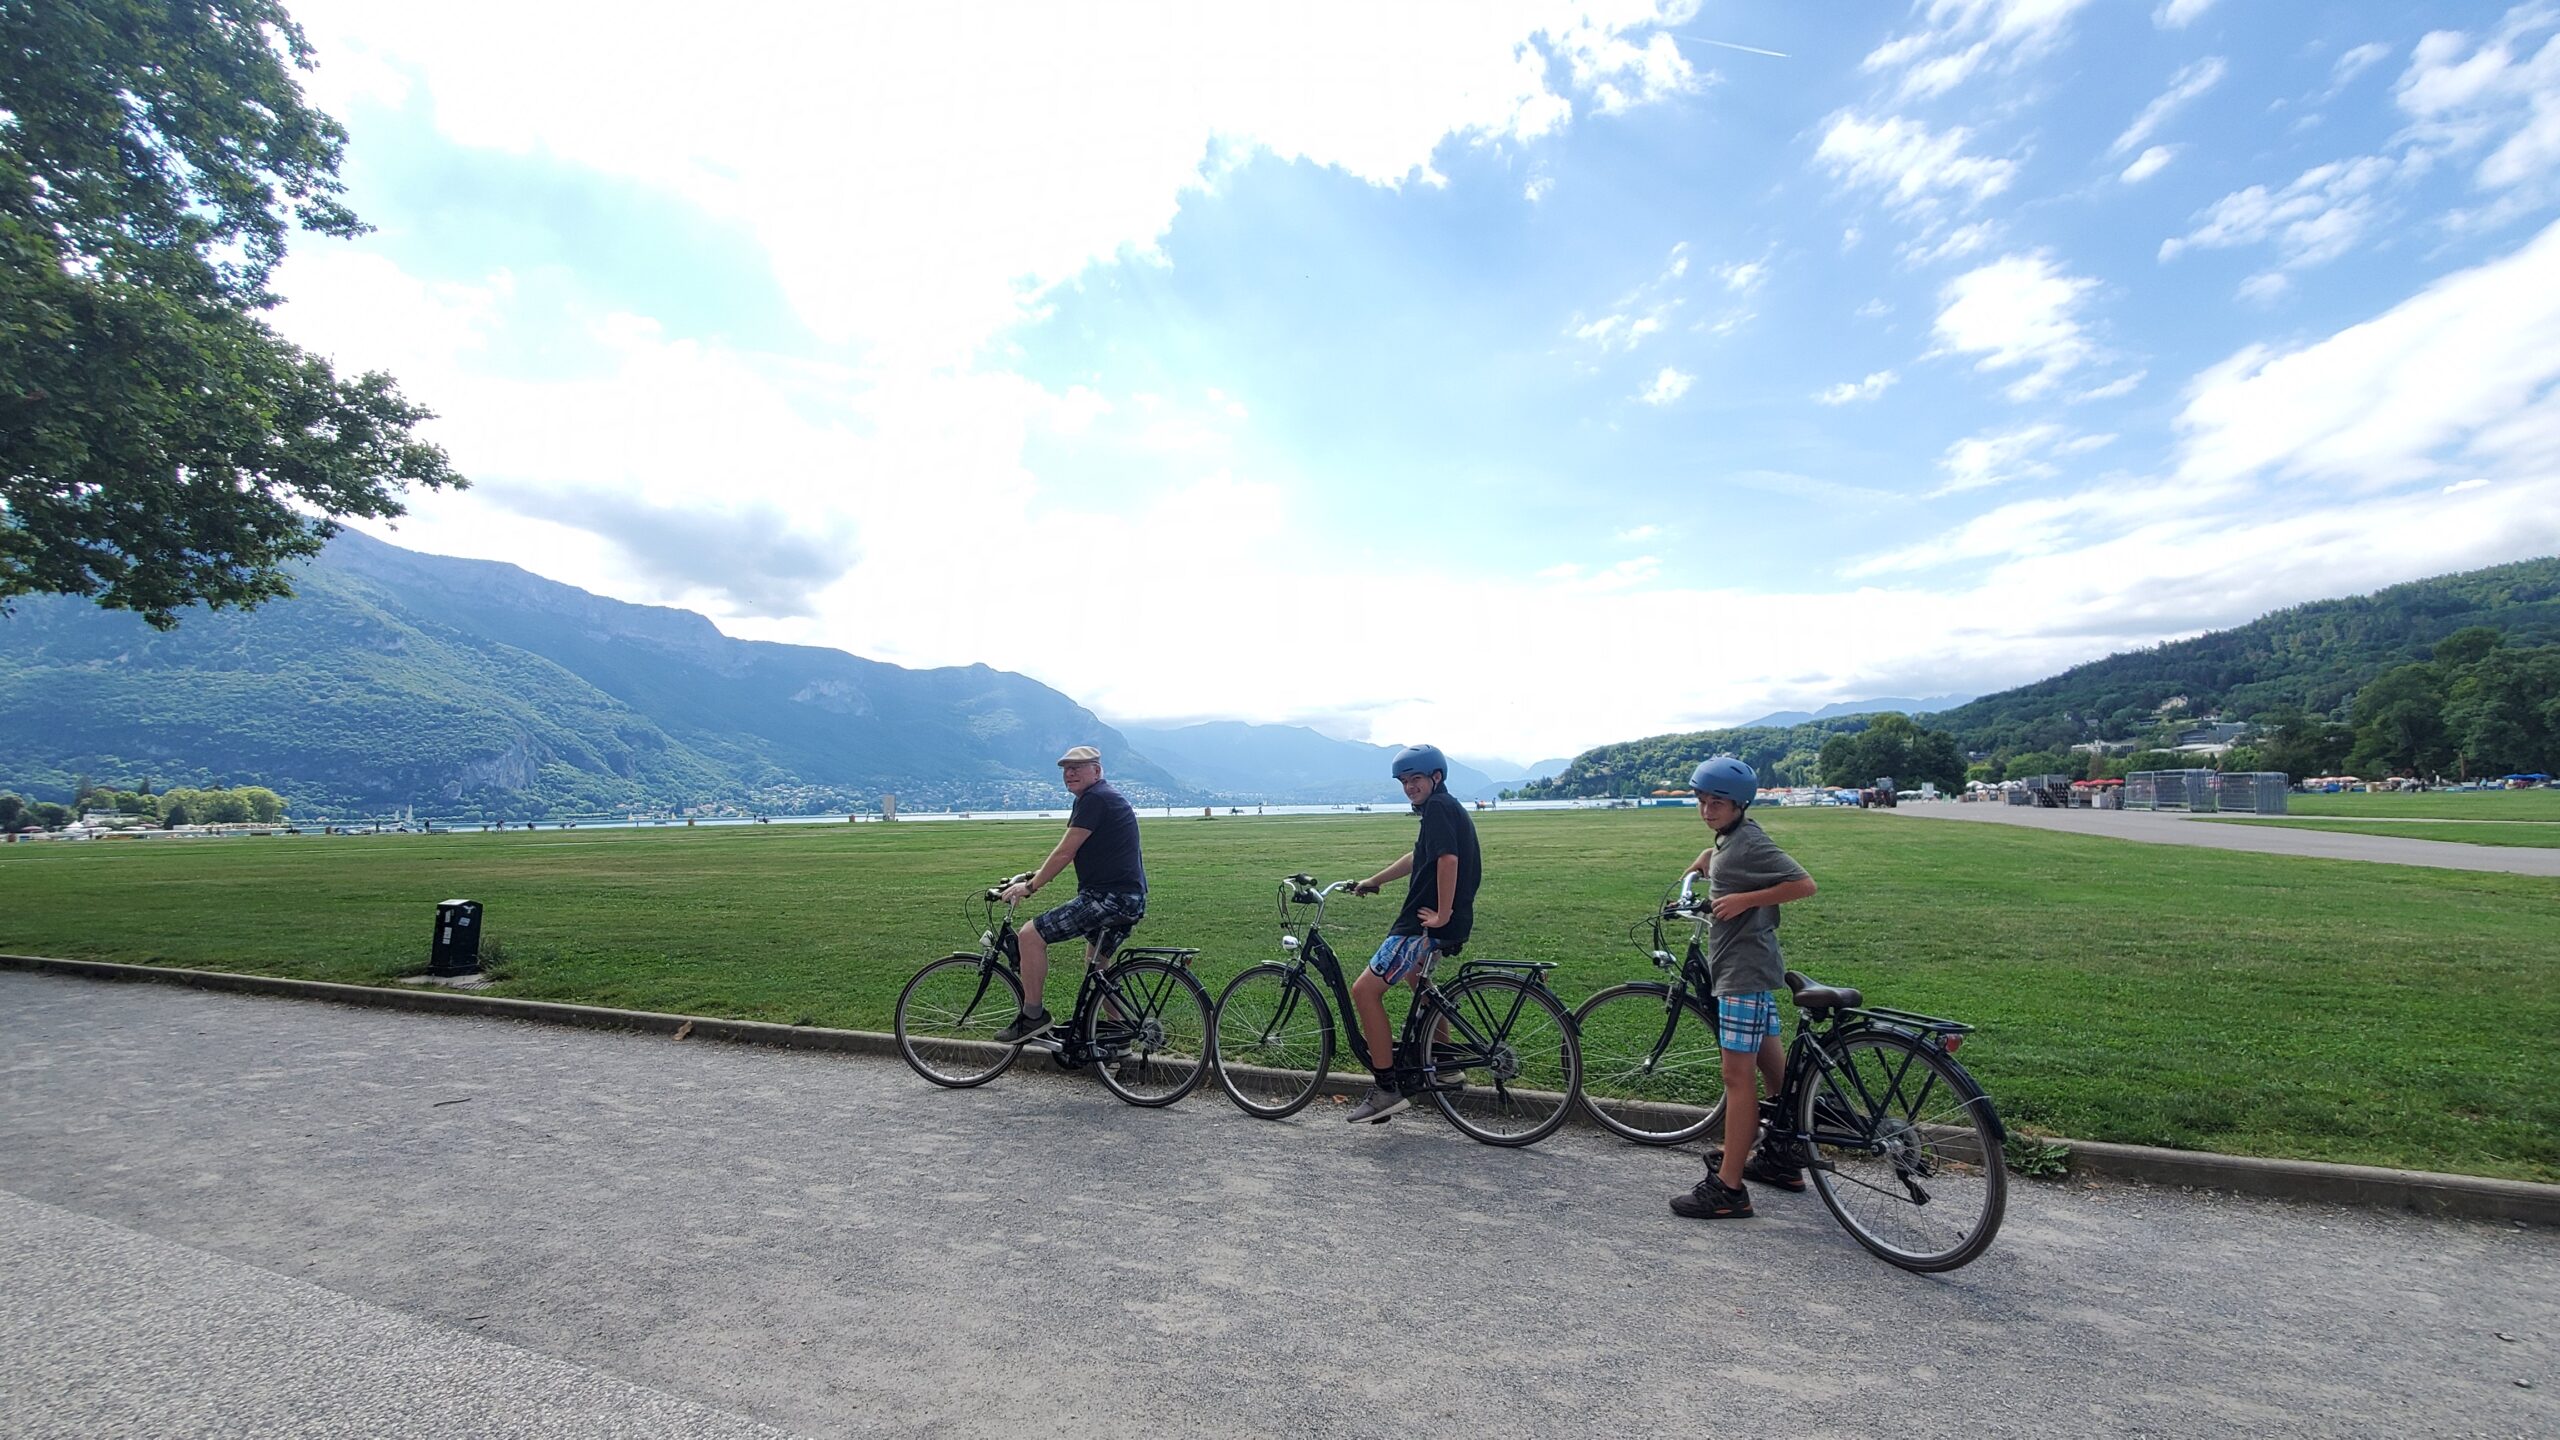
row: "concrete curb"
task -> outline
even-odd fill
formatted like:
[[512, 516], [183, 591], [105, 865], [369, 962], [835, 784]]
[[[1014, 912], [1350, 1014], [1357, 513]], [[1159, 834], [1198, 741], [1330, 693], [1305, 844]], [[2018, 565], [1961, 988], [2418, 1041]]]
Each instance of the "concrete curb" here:
[[[2560, 1185], [2374, 1167], [2181, 1151], [2103, 1142], [2058, 1141], [2069, 1147], [2071, 1175], [2371, 1208], [2404, 1209], [2430, 1215], [2560, 1226]], [[0, 968], [115, 982], [156, 982], [228, 992], [429, 1013], [463, 1014], [610, 1030], [695, 1037], [777, 1047], [873, 1055], [897, 1055], [895, 1036], [883, 1033], [505, 998], [408, 987], [378, 987], [179, 968], [0, 954]], [[1337, 1072], [1326, 1079], [1325, 1094], [1358, 1094], [1367, 1086], [1365, 1074]], [[1575, 1123], [1592, 1123], [1577, 1111]]]

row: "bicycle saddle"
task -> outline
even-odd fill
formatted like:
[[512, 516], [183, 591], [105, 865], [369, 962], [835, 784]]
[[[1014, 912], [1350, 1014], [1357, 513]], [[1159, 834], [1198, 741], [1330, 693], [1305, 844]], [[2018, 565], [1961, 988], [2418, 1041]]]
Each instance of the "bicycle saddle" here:
[[1093, 956], [1097, 963], [1108, 961], [1128, 939], [1135, 925], [1123, 925], [1105, 926], [1092, 936]]
[[1807, 1010], [1825, 1010], [1833, 1008], [1855, 1008], [1863, 1003], [1862, 993], [1854, 988], [1821, 986], [1802, 973], [1790, 970], [1785, 973], [1785, 980], [1798, 1007]]

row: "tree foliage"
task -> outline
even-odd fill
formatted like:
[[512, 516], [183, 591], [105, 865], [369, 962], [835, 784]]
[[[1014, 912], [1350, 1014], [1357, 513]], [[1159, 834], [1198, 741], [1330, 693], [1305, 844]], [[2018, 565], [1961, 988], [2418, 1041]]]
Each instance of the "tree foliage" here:
[[1826, 785], [1868, 787], [1889, 776], [1898, 788], [1912, 791], [1924, 780], [1948, 791], [1962, 789], [1967, 765], [1952, 733], [1919, 727], [1908, 715], [1889, 713], [1872, 717], [1867, 727], [1855, 733], [1836, 735], [1825, 741], [1820, 752], [1821, 781]]
[[273, 0], [0, 0], [0, 599], [43, 593], [87, 595], [168, 629], [187, 604], [251, 606], [292, 592], [280, 563], [315, 552], [339, 516], [397, 516], [406, 486], [461, 486], [443, 451], [412, 434], [431, 413], [409, 402], [385, 373], [340, 378], [325, 361], [285, 341], [258, 317], [277, 302], [268, 282], [294, 228], [347, 237], [365, 228], [339, 199], [343, 128], [304, 102], [293, 70], [314, 64], [305, 35]]

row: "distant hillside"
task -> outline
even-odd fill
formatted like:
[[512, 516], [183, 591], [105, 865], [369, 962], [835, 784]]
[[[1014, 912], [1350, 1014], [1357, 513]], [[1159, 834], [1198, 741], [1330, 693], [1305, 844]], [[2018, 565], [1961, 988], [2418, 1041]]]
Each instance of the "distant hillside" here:
[[2044, 680], [1972, 701], [1931, 718], [1931, 726], [1952, 730], [1970, 750], [2057, 750], [2088, 739], [2132, 737], [2151, 726], [2162, 703], [2183, 696], [2189, 713], [2258, 717], [2291, 705], [2317, 716], [2343, 716], [2357, 690], [2389, 668], [2427, 659], [2435, 642], [2466, 626], [2490, 626], [2519, 647], [2560, 642], [2560, 558], [2544, 558], [2399, 585], [2367, 595], [2311, 603], [2271, 613], [2243, 626], [2083, 664]]
[[1918, 716], [1948, 710], [1977, 698], [1969, 694], [1952, 694], [1917, 699], [1894, 697], [1831, 703], [1812, 711], [1777, 711], [1746, 723], [1746, 728], [1786, 727], [1816, 720], [1894, 713]]
[[[1120, 729], [1132, 744], [1186, 786], [1218, 799], [1308, 804], [1401, 800], [1388, 769], [1393, 756], [1402, 747], [1337, 740], [1305, 727], [1222, 721], [1171, 727], [1124, 725]], [[1492, 798], [1500, 788], [1492, 778], [1452, 758], [1447, 782], [1453, 793], [1465, 799]]]
[[1546, 782], [1525, 787], [1521, 798], [1591, 798], [1643, 796], [1657, 789], [1684, 790], [1698, 761], [1715, 754], [1734, 754], [1754, 766], [1764, 785], [1795, 785], [1815, 783], [1820, 746], [1833, 735], [1856, 733], [1868, 727], [1869, 718], [1855, 715], [1786, 726], [1752, 726], [1661, 735], [1605, 745], [1586, 751]]
[[421, 813], [510, 817], [719, 803], [789, 814], [872, 807], [891, 791], [909, 808], [1059, 802], [1054, 757], [1068, 744], [1097, 743], [1112, 756], [1112, 778], [1139, 798], [1189, 799], [1191, 794], [1073, 700], [1026, 677], [981, 666], [915, 671], [831, 650], [733, 640], [693, 612], [617, 603], [507, 565], [418, 554], [345, 532], [297, 576], [297, 596], [247, 613], [187, 611], [175, 633], [154, 633], [133, 616], [67, 598], [22, 599], [0, 624], [0, 788], [67, 800], [75, 774], [121, 785], [239, 782], [281, 791], [303, 818], [415, 805]]

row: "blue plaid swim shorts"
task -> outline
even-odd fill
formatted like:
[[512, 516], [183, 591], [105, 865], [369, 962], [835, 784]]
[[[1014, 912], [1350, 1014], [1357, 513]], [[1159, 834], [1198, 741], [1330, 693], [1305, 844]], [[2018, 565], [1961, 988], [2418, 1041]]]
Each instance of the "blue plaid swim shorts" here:
[[1719, 1047], [1725, 1051], [1752, 1052], [1759, 1050], [1763, 1038], [1782, 1037], [1782, 1027], [1774, 991], [1765, 991], [1716, 996]]
[[1367, 968], [1392, 985], [1428, 971], [1438, 956], [1437, 944], [1427, 935], [1401, 936], [1389, 935], [1368, 962]]
[[1042, 939], [1052, 945], [1071, 937], [1093, 937], [1105, 929], [1134, 927], [1146, 913], [1144, 894], [1079, 891], [1071, 901], [1038, 915], [1033, 923]]

